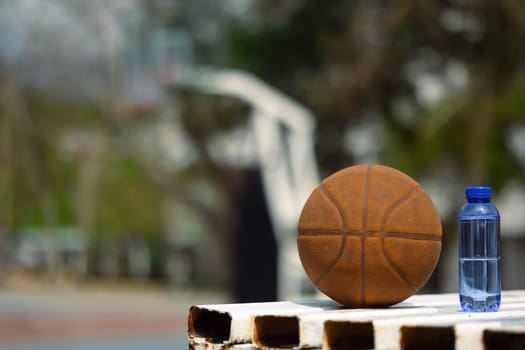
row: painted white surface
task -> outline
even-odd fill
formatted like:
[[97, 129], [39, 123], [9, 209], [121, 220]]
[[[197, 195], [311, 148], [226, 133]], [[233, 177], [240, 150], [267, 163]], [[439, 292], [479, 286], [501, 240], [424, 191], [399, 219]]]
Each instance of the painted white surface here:
[[419, 327], [453, 328], [455, 335], [455, 345], [457, 349], [482, 349], [482, 341], [483, 331], [487, 329], [525, 333], [525, 290], [503, 291], [501, 308], [499, 312], [489, 313], [465, 313], [460, 311], [459, 298], [456, 293], [443, 294], [415, 295], [400, 303], [388, 308], [372, 309], [346, 309], [331, 300], [314, 300], [310, 301], [204, 305], [197, 307], [209, 310], [228, 313], [232, 319], [230, 339], [223, 344], [209, 344], [203, 339], [193, 339], [193, 345], [200, 345], [194, 348], [213, 349], [222, 346], [234, 346], [238, 349], [239, 343], [245, 343], [239, 348], [252, 349], [254, 327], [259, 316], [288, 317], [295, 316], [299, 331], [299, 344], [294, 348], [326, 348], [327, 343], [323, 339], [326, 321], [346, 322], [350, 325], [354, 322], [371, 322], [374, 330], [375, 349], [399, 349], [402, 326]]

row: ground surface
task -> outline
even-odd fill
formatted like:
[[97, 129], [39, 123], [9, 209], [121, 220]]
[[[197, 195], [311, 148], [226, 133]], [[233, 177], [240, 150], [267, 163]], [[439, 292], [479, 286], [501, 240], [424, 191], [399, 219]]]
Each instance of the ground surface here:
[[27, 350], [88, 350], [107, 350], [188, 349], [186, 332], [188, 308], [194, 304], [207, 304], [227, 302], [221, 294], [198, 291], [167, 291], [163, 288], [128, 286], [87, 286], [76, 288], [55, 286], [37, 287], [14, 286], [0, 288], [0, 349]]

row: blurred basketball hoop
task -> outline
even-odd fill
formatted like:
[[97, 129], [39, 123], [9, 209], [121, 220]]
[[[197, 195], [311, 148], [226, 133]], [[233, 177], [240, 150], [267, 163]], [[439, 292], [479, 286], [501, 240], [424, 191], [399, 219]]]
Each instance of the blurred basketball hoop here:
[[172, 80], [164, 71], [163, 78], [164, 84], [194, 89], [208, 93], [233, 97], [242, 101], [251, 106], [250, 125], [257, 162], [261, 170], [265, 195], [278, 246], [278, 295], [280, 299], [292, 299], [300, 296], [302, 283], [305, 278], [299, 259], [296, 247], [297, 224], [299, 215], [303, 205], [312, 189], [319, 183], [319, 177], [313, 143], [315, 126], [313, 116], [307, 109], [267, 84], [246, 72], [228, 69], [199, 68], [172, 72]]

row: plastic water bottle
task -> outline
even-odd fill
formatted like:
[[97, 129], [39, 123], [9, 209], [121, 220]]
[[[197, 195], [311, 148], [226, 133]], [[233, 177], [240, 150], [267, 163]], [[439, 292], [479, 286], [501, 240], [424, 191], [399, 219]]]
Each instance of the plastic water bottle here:
[[467, 202], [461, 209], [458, 217], [459, 241], [459, 271], [460, 301], [462, 310], [466, 312], [493, 312], [499, 309], [501, 297], [500, 256], [500, 214], [491, 200], [492, 195], [490, 187], [467, 187], [465, 191]]

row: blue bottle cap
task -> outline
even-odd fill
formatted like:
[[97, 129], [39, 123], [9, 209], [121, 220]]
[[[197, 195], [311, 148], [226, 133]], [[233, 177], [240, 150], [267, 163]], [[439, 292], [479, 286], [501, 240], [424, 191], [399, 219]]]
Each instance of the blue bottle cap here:
[[491, 199], [492, 195], [492, 192], [490, 187], [478, 186], [474, 186], [470, 187], [465, 188], [465, 195], [467, 199]]

